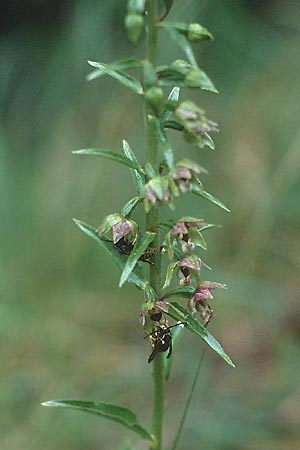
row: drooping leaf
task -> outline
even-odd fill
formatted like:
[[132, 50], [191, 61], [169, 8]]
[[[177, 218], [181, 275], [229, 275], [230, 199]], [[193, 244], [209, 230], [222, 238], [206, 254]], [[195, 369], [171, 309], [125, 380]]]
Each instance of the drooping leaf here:
[[139, 237], [137, 242], [133, 250], [129, 256], [127, 260], [124, 268], [122, 273], [119, 285], [120, 287], [125, 283], [135, 267], [139, 259], [148, 247], [150, 243], [154, 240], [155, 236], [155, 233], [153, 233], [146, 231], [146, 233], [141, 237]]
[[170, 302], [172, 303], [168, 303], [169, 308], [166, 314], [178, 321], [186, 322], [186, 328], [190, 331], [202, 338], [212, 349], [230, 365], [233, 367], [236, 367], [230, 358], [226, 353], [220, 344], [206, 328], [184, 308], [175, 302]]
[[123, 207], [121, 212], [122, 216], [127, 217], [131, 214], [137, 205], [142, 201], [143, 201], [143, 197], [135, 197], [131, 199], [130, 199]]
[[[137, 170], [135, 170], [135, 169], [131, 171], [136, 189], [139, 196], [144, 196], [145, 186], [144, 176]], [[127, 158], [129, 159], [135, 164], [139, 165], [138, 161], [134, 153], [126, 140], [123, 140], [123, 150]]]
[[[127, 257], [121, 254], [116, 250], [111, 242], [107, 242], [101, 239], [96, 232], [93, 227], [83, 222], [76, 219], [73, 219], [77, 226], [86, 234], [93, 239], [107, 251], [115, 263], [122, 272], [125, 266], [127, 261]], [[128, 277], [127, 281], [134, 284], [137, 287], [142, 290], [144, 290], [146, 286], [147, 282], [145, 280], [141, 270], [136, 267], [134, 271], [132, 271]]]
[[[88, 61], [91, 66], [99, 69], [99, 76], [105, 74], [110, 76], [118, 81], [123, 85], [127, 87], [137, 94], [143, 94], [143, 90], [141, 82], [135, 78], [123, 71], [118, 69], [115, 69], [113, 65], [110, 65], [98, 62]], [[95, 73], [92, 79], [96, 78]]]
[[44, 406], [66, 408], [81, 411], [92, 414], [97, 415], [121, 424], [132, 431], [136, 433], [144, 439], [153, 442], [154, 438], [147, 430], [138, 423], [136, 416], [133, 412], [126, 408], [113, 405], [102, 402], [98, 402], [74, 400], [50, 400], [41, 404]]
[[111, 150], [106, 150], [91, 148], [89, 149], [84, 149], [78, 150], [71, 152], [74, 154], [83, 155], [96, 156], [101, 157], [115, 161], [127, 166], [137, 171], [141, 174], [145, 173], [144, 172], [140, 165], [136, 162], [138, 161], [134, 162], [130, 159], [118, 153], [110, 151]]
[[171, 262], [168, 266], [166, 274], [165, 283], [164, 281], [163, 289], [167, 288], [170, 285], [172, 278], [173, 273], [177, 265], [177, 261], [175, 262]]
[[215, 204], [221, 208], [228, 212], [230, 212], [230, 211], [222, 202], [212, 195], [205, 191], [197, 187], [192, 190], [193, 193], [204, 198], [205, 199]]

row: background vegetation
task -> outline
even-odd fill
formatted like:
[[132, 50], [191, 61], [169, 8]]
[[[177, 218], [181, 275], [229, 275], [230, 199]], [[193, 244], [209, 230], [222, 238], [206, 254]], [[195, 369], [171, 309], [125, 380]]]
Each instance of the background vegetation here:
[[[0, 55], [0, 121], [1, 305], [0, 400], [2, 412], [0, 422], [0, 446], [2, 450], [98, 450], [121, 449], [128, 435], [127, 430], [96, 417], [42, 408], [39, 403], [50, 398], [96, 398], [129, 407], [138, 412], [142, 422], [146, 423], [151, 413], [152, 389], [147, 359], [149, 351], [138, 322], [140, 298], [131, 285], [116, 290], [119, 273], [97, 246], [80, 232], [71, 219], [76, 217], [97, 226], [106, 215], [119, 209], [134, 191], [129, 171], [111, 162], [71, 156], [72, 149], [96, 146], [116, 150], [121, 149], [121, 139], [125, 137], [143, 160], [141, 99], [134, 97], [113, 80], [106, 77], [86, 84], [85, 76], [89, 71], [86, 60], [112, 61], [130, 55], [133, 51], [125, 37], [123, 20], [126, 3], [115, 0], [23, 1], [2, 1]], [[299, 234], [300, 102], [300, 8], [298, 2], [274, 0], [264, 1], [177, 0], [170, 15], [173, 20], [199, 21], [215, 35], [215, 43], [198, 46], [198, 60], [221, 91], [220, 95], [196, 94], [208, 115], [219, 123], [221, 131], [216, 138], [216, 151], [201, 151], [197, 160], [211, 171], [205, 187], [232, 208], [231, 215], [191, 197], [178, 210], [178, 214], [194, 209], [194, 217], [202, 216], [225, 227], [208, 234], [209, 252], [205, 262], [214, 267], [214, 280], [228, 283], [230, 290], [217, 294], [214, 302], [215, 316], [209, 327], [236, 363], [236, 369], [231, 369], [211, 351], [207, 352], [180, 449], [231, 450], [294, 450], [300, 447], [300, 380]], [[202, 348], [198, 340], [186, 333], [176, 353], [168, 392], [166, 442], [174, 433]], [[182, 56], [169, 41], [161, 40], [160, 61]], [[137, 450], [146, 448], [134, 435], [129, 435]], [[175, 143], [182, 155], [183, 140]], [[134, 51], [143, 56], [143, 44]]]

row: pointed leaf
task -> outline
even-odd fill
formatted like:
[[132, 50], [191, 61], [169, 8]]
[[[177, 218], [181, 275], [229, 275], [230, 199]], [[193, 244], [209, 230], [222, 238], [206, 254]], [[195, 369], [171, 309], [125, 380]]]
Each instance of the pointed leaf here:
[[127, 217], [131, 214], [137, 205], [142, 201], [143, 201], [143, 197], [135, 197], [131, 199], [123, 206], [121, 213], [122, 216]]
[[167, 164], [170, 169], [172, 169], [174, 165], [174, 156], [172, 148], [164, 130], [159, 126], [158, 125], [157, 129], [159, 140], [162, 147]]
[[[106, 74], [110, 76], [118, 81], [123, 85], [129, 88], [134, 92], [138, 94], [143, 94], [143, 89], [140, 81], [136, 79], [122, 70], [115, 69], [113, 65], [110, 65], [102, 63], [91, 61], [87, 61], [91, 66], [99, 69], [99, 76]], [[95, 78], [95, 75], [92, 76]]]
[[191, 286], [187, 286], [187, 287], [180, 288], [176, 288], [169, 291], [164, 294], [162, 298], [163, 300], [169, 298], [177, 297], [186, 298], [190, 299], [193, 295], [195, 291], [195, 288]]
[[129, 256], [126, 263], [122, 273], [119, 285], [120, 287], [125, 283], [135, 267], [139, 259], [148, 247], [150, 243], [154, 240], [155, 236], [155, 233], [152, 233], [147, 231], [144, 235], [144, 236], [139, 238], [132, 252]]
[[42, 406], [67, 408], [77, 410], [96, 415], [103, 417], [123, 425], [136, 433], [146, 440], [153, 441], [154, 437], [145, 429], [138, 423], [136, 416], [133, 412], [126, 408], [108, 404], [103, 402], [98, 402], [74, 400], [53, 400], [42, 403]]
[[203, 236], [199, 230], [195, 228], [189, 228], [189, 235], [191, 238], [191, 239], [196, 246], [199, 246], [205, 250], [207, 250], [207, 245], [205, 240]]
[[206, 328], [184, 308], [175, 302], [170, 302], [172, 303], [168, 303], [169, 307], [168, 311], [166, 314], [178, 321], [187, 322], [186, 328], [190, 331], [202, 338], [212, 349], [230, 365], [233, 367], [236, 367], [230, 358], [226, 353], [220, 344]]
[[174, 327], [172, 330], [172, 354], [170, 358], [166, 359], [165, 366], [165, 377], [166, 381], [169, 379], [171, 370], [176, 348], [178, 345], [181, 339], [182, 335], [183, 327], [179, 326], [178, 327]]
[[[143, 66], [143, 61], [137, 58], [129, 58], [111, 63], [110, 66], [113, 69], [118, 70], [131, 69], [138, 68]], [[100, 77], [106, 74], [106, 71], [102, 68], [98, 68], [92, 72], [87, 76], [87, 80], [90, 81]]]
[[[116, 250], [111, 242], [107, 242], [101, 239], [96, 232], [93, 227], [79, 220], [73, 219], [77, 226], [86, 234], [90, 237], [98, 242], [110, 255], [115, 263], [122, 272], [125, 266], [127, 261], [127, 257], [121, 254]], [[143, 275], [140, 270], [139, 271], [137, 267], [129, 276], [127, 281], [132, 283], [140, 289], [143, 290], [145, 289], [147, 283], [144, 279]]]
[[138, 161], [134, 162], [128, 158], [118, 153], [110, 151], [111, 150], [105, 150], [99, 149], [92, 148], [88, 149], [83, 149], [71, 152], [74, 154], [82, 155], [97, 156], [112, 160], [118, 162], [131, 168], [137, 171], [141, 174], [145, 172], [143, 170], [137, 162]]
[[171, 117], [172, 116], [172, 112], [174, 111], [178, 104], [180, 92], [180, 87], [173, 87], [168, 97], [168, 99], [165, 105], [165, 109], [161, 117], [161, 123], [165, 124]]
[[159, 24], [159, 25], [166, 29], [169, 33], [171, 37], [174, 41], [184, 52], [186, 56], [189, 61], [193, 66], [198, 67], [192, 48], [186, 37], [173, 27], [171, 26], [166, 22], [163, 22]]
[[193, 193], [204, 198], [209, 201], [215, 204], [221, 208], [228, 212], [230, 212], [230, 211], [222, 202], [212, 195], [205, 191], [197, 187], [192, 190]]
[[[138, 170], [132, 170], [131, 172], [132, 174], [136, 189], [139, 196], [144, 196], [145, 186], [144, 178]], [[127, 158], [129, 159], [135, 164], [139, 165], [138, 161], [134, 153], [126, 140], [123, 140], [123, 150]]]
[[163, 289], [167, 288], [170, 285], [172, 278], [173, 273], [177, 265], [177, 261], [169, 264], [167, 269], [165, 281], [163, 287]]

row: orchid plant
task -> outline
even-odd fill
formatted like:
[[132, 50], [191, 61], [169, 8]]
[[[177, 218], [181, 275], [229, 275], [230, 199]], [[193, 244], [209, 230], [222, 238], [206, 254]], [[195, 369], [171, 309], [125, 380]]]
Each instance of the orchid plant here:
[[[201, 274], [209, 268], [201, 256], [207, 248], [205, 232], [215, 226], [198, 217], [176, 217], [175, 209], [176, 199], [186, 195], [193, 194], [229, 211], [223, 203], [205, 190], [199, 176], [207, 171], [197, 162], [183, 157], [176, 162], [168, 134], [170, 129], [182, 135], [185, 141], [199, 149], [206, 147], [213, 149], [214, 143], [210, 133], [218, 131], [217, 124], [206, 117], [205, 111], [192, 101], [180, 101], [180, 90], [194, 89], [218, 92], [210, 78], [197, 64], [191, 45], [213, 40], [211, 33], [199, 23], [187, 24], [165, 20], [172, 6], [173, 0], [163, 0], [164, 10], [160, 13], [157, 0], [128, 0], [125, 22], [128, 38], [135, 45], [145, 32], [147, 52], [145, 59], [129, 58], [109, 64], [89, 61], [94, 70], [88, 75], [88, 80], [94, 80], [106, 75], [111, 76], [135, 94], [143, 96], [146, 140], [144, 165], [139, 162], [128, 142], [123, 141], [123, 154], [104, 149], [92, 148], [77, 150], [74, 154], [106, 158], [127, 166], [131, 171], [137, 195], [129, 200], [121, 210], [104, 218], [97, 228], [78, 220], [74, 221], [82, 231], [97, 242], [110, 256], [121, 271], [120, 287], [126, 282], [132, 283], [141, 293], [140, 320], [151, 350], [148, 360], [153, 370], [154, 391], [153, 422], [151, 431], [141, 425], [132, 411], [121, 407], [99, 402], [68, 400], [50, 400], [43, 405], [76, 409], [102, 416], [122, 424], [149, 442], [151, 450], [162, 450], [165, 385], [170, 373], [171, 362], [178, 337], [183, 330], [194, 333], [230, 365], [235, 366], [219, 343], [206, 328], [214, 312], [209, 303], [213, 298], [213, 290], [227, 288], [224, 284], [208, 280]], [[159, 33], [167, 33], [183, 52], [186, 58], [161, 65], [157, 65], [157, 45]], [[144, 208], [145, 224], [138, 223], [133, 219], [137, 207]], [[171, 449], [176, 448], [187, 411], [187, 407]], [[162, 221], [160, 210], [166, 206], [170, 208], [170, 219]], [[126, 71], [132, 69], [141, 69], [141, 79], [135, 78]], [[162, 258], [169, 261], [162, 266]], [[168, 267], [163, 274], [163, 266]]]

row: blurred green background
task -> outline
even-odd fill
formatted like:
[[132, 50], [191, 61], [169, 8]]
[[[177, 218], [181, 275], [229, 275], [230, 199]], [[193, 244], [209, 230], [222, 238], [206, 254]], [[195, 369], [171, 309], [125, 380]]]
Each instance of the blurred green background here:
[[[71, 156], [71, 150], [91, 146], [121, 151], [121, 140], [125, 137], [143, 162], [144, 144], [141, 100], [108, 77], [86, 83], [87, 59], [106, 62], [133, 55], [144, 56], [143, 42], [134, 50], [127, 41], [123, 24], [126, 2], [114, 0], [76, 0], [70, 1], [40, 0], [7, 0], [1, 3], [0, 78], [0, 162], [1, 260], [0, 450], [100, 450], [121, 449], [124, 442], [131, 442], [136, 450], [148, 448], [135, 435], [120, 426], [95, 417], [74, 412], [42, 408], [40, 402], [55, 398], [69, 398], [102, 400], [132, 408], [145, 425], [151, 421], [152, 396], [151, 369], [146, 362], [149, 350], [138, 322], [141, 295], [130, 285], [117, 289], [119, 272], [98, 246], [79, 231], [71, 220], [75, 217], [97, 226], [106, 215], [119, 210], [134, 192], [129, 171], [109, 161]], [[300, 448], [300, 319], [299, 296], [300, 243], [299, 238], [300, 102], [300, 4], [296, 1], [271, 0], [265, 1], [175, 0], [170, 19], [203, 23], [214, 35], [216, 41], [195, 47], [200, 66], [212, 77], [221, 95], [190, 92], [189, 96], [206, 109], [208, 116], [219, 123], [221, 132], [216, 136], [216, 152], [191, 150], [177, 135], [173, 135], [177, 155], [189, 155], [209, 169], [210, 174], [203, 180], [206, 189], [224, 201], [232, 210], [231, 215], [201, 200], [189, 197], [178, 203], [176, 215], [187, 214], [225, 225], [222, 229], [207, 233], [209, 248], [204, 260], [215, 269], [209, 276], [211, 280], [228, 283], [228, 292], [217, 292], [213, 304], [215, 316], [209, 328], [237, 364], [233, 370], [208, 348], [187, 421], [178, 450], [295, 450]], [[176, 354], [167, 393], [165, 443], [172, 441], [204, 343], [185, 332]], [[163, 35], [160, 48], [160, 62], [169, 62], [184, 55]]]

